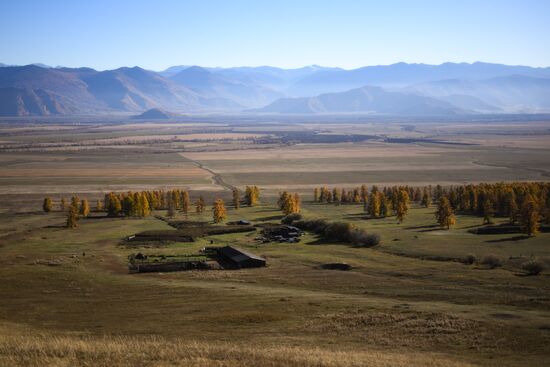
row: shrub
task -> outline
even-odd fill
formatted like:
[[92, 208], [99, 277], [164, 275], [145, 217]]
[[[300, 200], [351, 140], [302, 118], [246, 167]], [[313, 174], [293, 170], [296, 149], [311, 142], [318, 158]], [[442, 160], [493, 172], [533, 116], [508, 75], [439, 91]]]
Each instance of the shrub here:
[[378, 245], [380, 241], [380, 236], [377, 234], [368, 234], [365, 230], [357, 228], [348, 222], [329, 222], [323, 219], [318, 219], [304, 220], [300, 219], [292, 222], [293, 225], [302, 230], [309, 231], [324, 237], [329, 240], [340, 242], [349, 243], [359, 246], [366, 247], [370, 247]]
[[292, 225], [293, 223], [294, 222], [302, 219], [302, 215], [298, 213], [292, 213], [287, 215], [280, 221], [284, 224], [288, 225]]
[[545, 268], [544, 264], [540, 261], [536, 260], [532, 260], [522, 264], [522, 269], [526, 271], [529, 275], [537, 275], [541, 273]]
[[300, 220], [293, 222], [293, 225], [300, 229], [313, 232], [317, 234], [323, 234], [326, 228], [329, 224], [328, 222], [322, 219], [314, 219], [310, 220]]
[[352, 242], [352, 232], [354, 228], [352, 224], [347, 222], [333, 222], [326, 227], [324, 231], [324, 235], [327, 239], [344, 242]]
[[473, 254], [469, 254], [464, 257], [463, 262], [464, 264], [471, 265], [477, 262], [477, 257]]
[[364, 230], [360, 229], [354, 229], [351, 234], [352, 239], [352, 243], [358, 246], [363, 247], [372, 247], [378, 245], [380, 241], [380, 236], [377, 234], [372, 234], [368, 233]]
[[489, 254], [491, 255], [487, 255], [482, 259], [481, 264], [486, 265], [490, 267], [490, 269], [494, 269], [495, 268], [500, 267], [503, 265], [501, 259], [495, 255]]

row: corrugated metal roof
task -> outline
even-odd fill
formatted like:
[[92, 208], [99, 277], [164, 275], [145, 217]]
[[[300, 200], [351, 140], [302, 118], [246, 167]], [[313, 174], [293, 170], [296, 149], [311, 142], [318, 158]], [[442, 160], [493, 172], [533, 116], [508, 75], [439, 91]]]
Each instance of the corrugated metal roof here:
[[257, 255], [252, 254], [246, 251], [236, 247], [231, 246], [227, 246], [225, 247], [224, 247], [219, 250], [221, 254], [230, 258], [234, 261], [237, 262], [242, 262], [247, 260], [248, 259], [253, 259], [261, 261], [265, 261], [265, 259]]

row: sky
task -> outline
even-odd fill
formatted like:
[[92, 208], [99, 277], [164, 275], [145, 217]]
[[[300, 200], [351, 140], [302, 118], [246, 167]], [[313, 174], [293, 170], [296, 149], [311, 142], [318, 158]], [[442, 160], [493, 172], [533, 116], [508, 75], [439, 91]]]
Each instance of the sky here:
[[19, 65], [35, 63], [73, 67], [87, 66], [102, 70], [126, 66], [139, 66], [152, 70], [161, 70], [174, 65], [198, 65], [211, 67], [252, 66], [268, 65], [289, 68], [315, 64], [349, 69], [370, 65], [382, 65], [400, 62], [438, 64], [445, 62], [486, 62], [543, 67], [550, 67], [550, 1], [542, 0], [475, 0], [437, 0], [382, 0], [378, 1], [358, 0], [309, 1], [267, 0], [130, 0], [0, 0], [0, 63]]

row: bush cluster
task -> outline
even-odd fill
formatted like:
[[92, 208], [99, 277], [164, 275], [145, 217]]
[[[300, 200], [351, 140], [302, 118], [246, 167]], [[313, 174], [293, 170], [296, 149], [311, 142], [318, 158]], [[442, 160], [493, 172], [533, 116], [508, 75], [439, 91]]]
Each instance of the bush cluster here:
[[291, 224], [302, 230], [309, 231], [321, 236], [326, 239], [337, 242], [349, 243], [357, 246], [366, 247], [370, 247], [378, 245], [380, 241], [380, 236], [376, 234], [367, 233], [367, 231], [356, 227], [351, 223], [342, 221], [332, 222], [322, 219], [304, 219], [290, 220], [289, 215], [283, 219], [285, 224]]
[[486, 265], [490, 267], [492, 269], [499, 267], [502, 267], [503, 264], [501, 259], [495, 255], [489, 254], [484, 257], [481, 262], [482, 265]]
[[283, 224], [290, 225], [295, 221], [301, 220], [302, 219], [302, 215], [298, 213], [293, 213], [286, 215], [281, 221]]
[[541, 273], [545, 268], [545, 265], [540, 261], [536, 260], [532, 260], [522, 264], [522, 269], [526, 271], [528, 275], [537, 275]]

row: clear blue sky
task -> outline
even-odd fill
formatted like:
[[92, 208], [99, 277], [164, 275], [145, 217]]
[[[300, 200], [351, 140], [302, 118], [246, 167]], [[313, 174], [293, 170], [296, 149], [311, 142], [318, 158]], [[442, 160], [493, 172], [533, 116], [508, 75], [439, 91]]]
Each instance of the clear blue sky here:
[[0, 0], [0, 62], [10, 64], [25, 64], [39, 62], [51, 65], [86, 66], [103, 69], [137, 65], [149, 69], [160, 70], [172, 65], [247, 66], [270, 65], [284, 67], [297, 67], [313, 64], [351, 68], [368, 65], [396, 63], [400, 61], [436, 64], [448, 61], [457, 62], [479, 61], [537, 66], [550, 66], [550, 1], [512, 0], [399, 1], [335, 0], [331, 1], [203, 0], [157, 0], [153, 1], [131, 0]]

